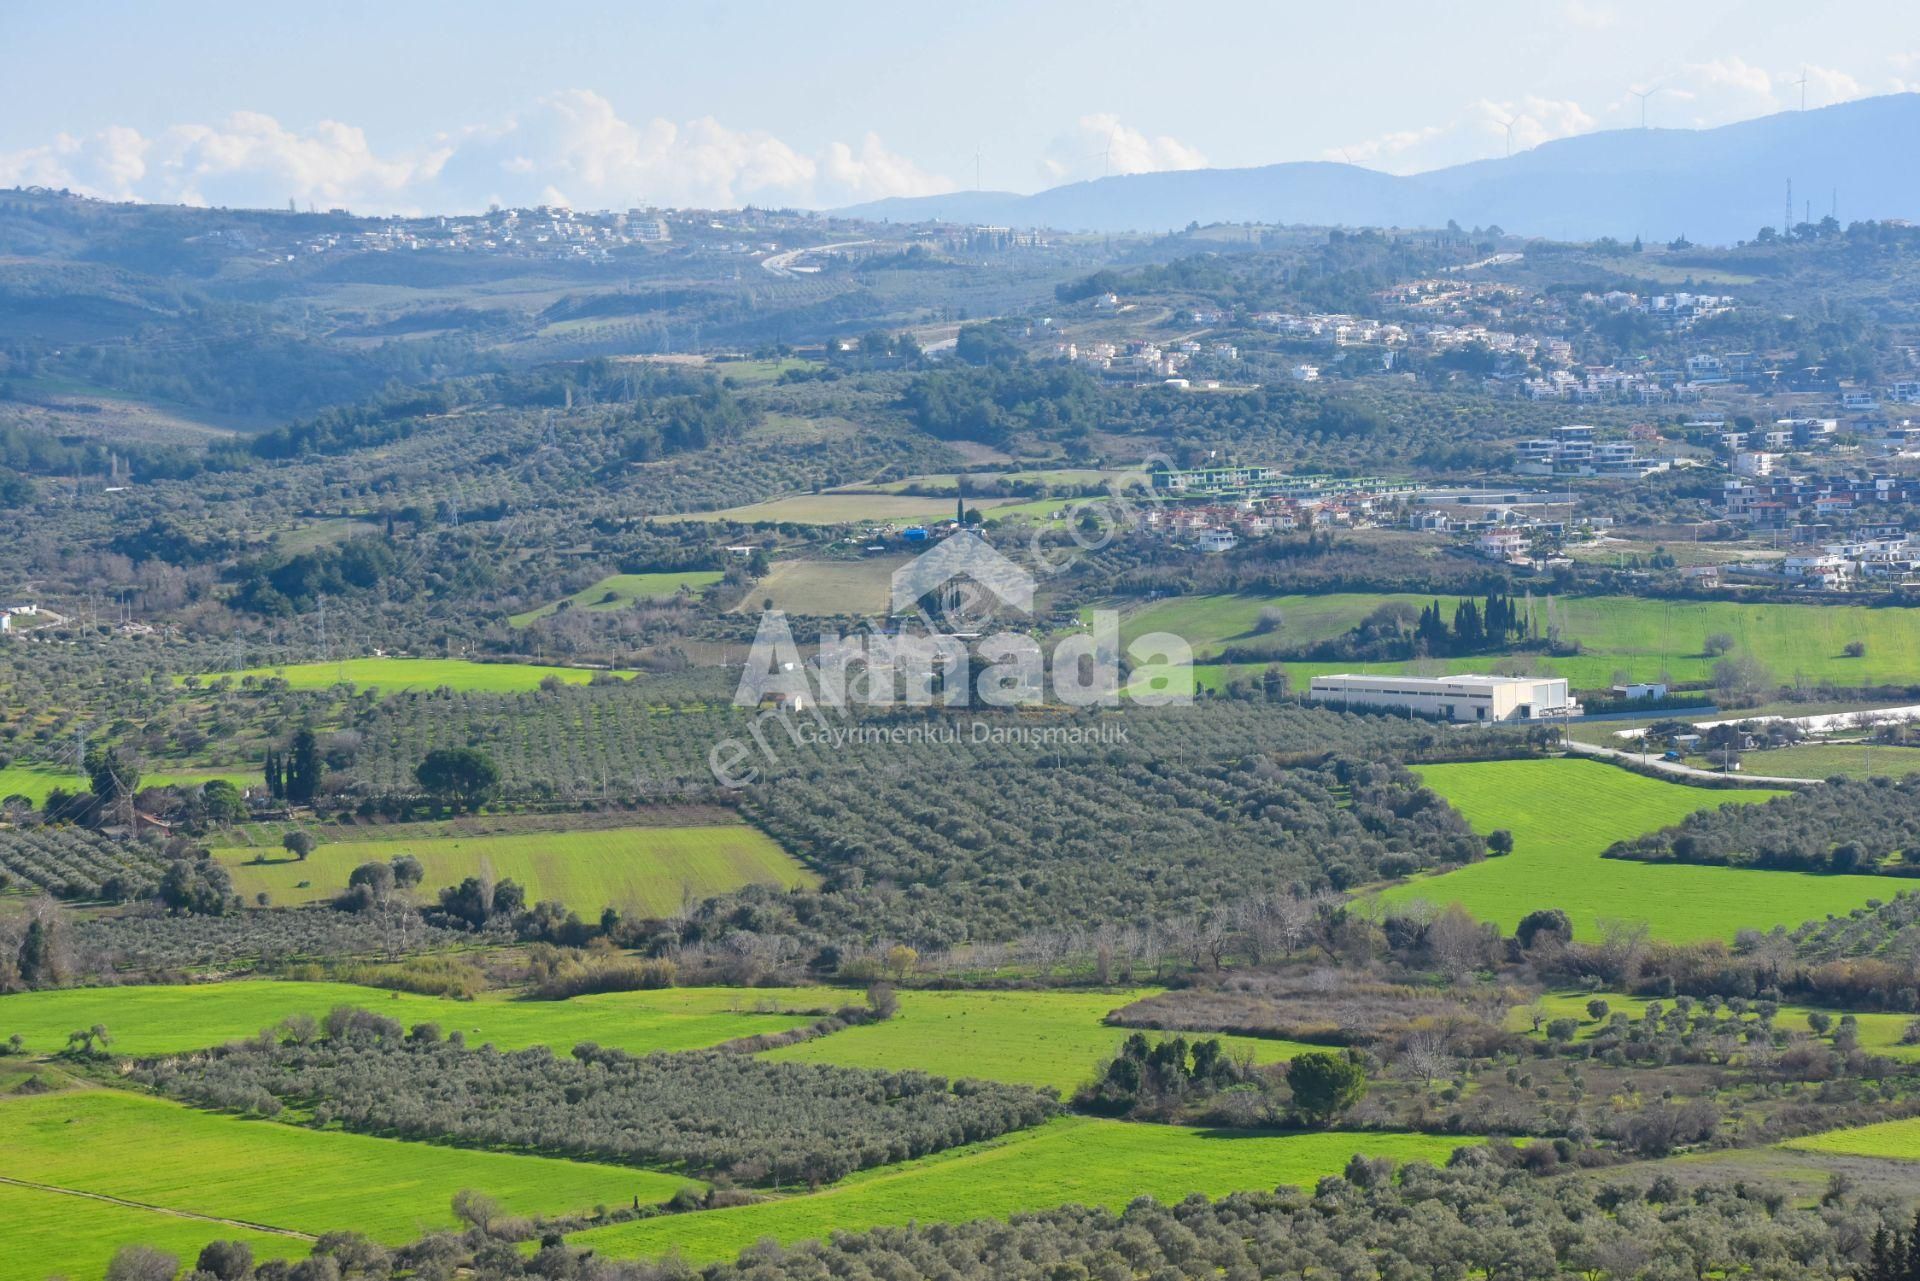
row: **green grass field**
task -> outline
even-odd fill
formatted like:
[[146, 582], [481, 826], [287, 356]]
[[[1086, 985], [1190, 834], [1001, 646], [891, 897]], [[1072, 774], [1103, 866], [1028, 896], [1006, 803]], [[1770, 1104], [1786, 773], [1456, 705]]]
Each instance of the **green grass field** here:
[[[33, 1260], [39, 1276], [67, 1271], [98, 1276], [102, 1260], [117, 1244], [144, 1241], [145, 1219], [159, 1220], [164, 1209], [313, 1234], [348, 1226], [392, 1244], [412, 1239], [427, 1230], [454, 1226], [450, 1198], [463, 1187], [484, 1190], [515, 1214], [554, 1214], [670, 1197], [686, 1180], [649, 1171], [327, 1132], [204, 1112], [148, 1096], [91, 1089], [0, 1100], [0, 1176], [51, 1188], [110, 1197], [147, 1207], [141, 1221], [107, 1220], [107, 1231], [135, 1230], [141, 1235], [115, 1240], [96, 1228], [85, 1228], [66, 1258], [61, 1237], [29, 1236], [20, 1220], [0, 1219], [0, 1257]], [[199, 1243], [233, 1235], [225, 1225], [201, 1223]], [[86, 1212], [100, 1203], [69, 1197]]]
[[[1150, 488], [1150, 477], [1146, 471], [1138, 469], [1104, 469], [1063, 467], [1043, 470], [1010, 470], [966, 474], [965, 480], [972, 492], [1004, 481], [1014, 483], [1027, 482], [1057, 486], [1095, 486], [1118, 489]], [[913, 487], [956, 489], [962, 478], [954, 473], [924, 473], [898, 480], [844, 488], [893, 493]]]
[[0, 996], [0, 1040], [17, 1033], [24, 1037], [27, 1054], [42, 1056], [64, 1049], [69, 1031], [102, 1023], [110, 1030], [113, 1053], [133, 1057], [178, 1053], [247, 1038], [293, 1014], [320, 1016], [339, 1004], [370, 1009], [410, 1027], [420, 1022], [436, 1022], [444, 1033], [461, 1032], [470, 1044], [492, 1043], [504, 1051], [545, 1044], [561, 1054], [585, 1040], [636, 1053], [704, 1048], [743, 1036], [787, 1030], [813, 1021], [806, 1013], [758, 1013], [764, 1002], [789, 1011], [829, 1008], [857, 995], [804, 989], [789, 991], [725, 988], [692, 988], [582, 996], [563, 1001], [516, 1000], [496, 991], [467, 1002], [342, 983], [244, 980], [211, 984], [51, 989]]
[[541, 832], [462, 837], [393, 838], [322, 843], [302, 862], [280, 848], [230, 847], [215, 849], [214, 856], [231, 869], [236, 890], [249, 899], [264, 890], [278, 906], [327, 899], [343, 890], [353, 869], [362, 863], [411, 853], [425, 868], [422, 891], [429, 894], [489, 867], [495, 878], [511, 878], [526, 888], [529, 902], [556, 899], [585, 914], [610, 905], [649, 916], [666, 915], [680, 908], [689, 894], [701, 899], [752, 883], [788, 887], [816, 884], [816, 878], [757, 829], [745, 824], [686, 827], [649, 826], [566, 832]]
[[1793, 1150], [1828, 1154], [1875, 1157], [1920, 1162], [1920, 1118], [1908, 1118], [1859, 1127], [1830, 1131], [1791, 1140], [1780, 1146]]
[[[395, 657], [363, 657], [328, 662], [296, 664], [199, 675], [200, 683], [208, 684], [225, 674], [238, 681], [250, 676], [260, 680], [274, 678], [285, 679], [292, 689], [324, 689], [346, 681], [360, 687], [378, 687], [383, 693], [450, 688], [459, 691], [486, 692], [521, 692], [536, 689], [548, 675], [570, 684], [588, 684], [597, 673], [589, 669], [528, 664], [474, 662], [469, 660]], [[611, 674], [623, 678], [634, 676], [632, 672], [618, 671]]]
[[910, 560], [907, 556], [876, 556], [859, 560], [780, 560], [773, 563], [767, 576], [756, 583], [735, 609], [736, 613], [759, 614], [766, 600], [771, 599], [775, 608], [796, 616], [869, 615], [885, 614], [890, 606], [891, 575]]
[[[654, 518], [663, 522], [727, 520], [742, 523], [772, 522], [808, 525], [831, 525], [847, 523], [886, 523], [903, 524], [953, 519], [954, 501], [947, 499], [880, 493], [825, 492], [817, 494], [799, 495], [711, 512], [671, 514]], [[1007, 500], [990, 498], [968, 499], [968, 505], [986, 512]]]
[[[75, 791], [83, 790], [89, 785], [84, 776], [38, 765], [11, 765], [0, 770], [0, 798], [17, 794], [26, 796], [37, 805], [43, 803], [50, 791], [57, 787]], [[241, 789], [262, 784], [263, 778], [259, 773], [217, 769], [160, 770], [141, 773], [142, 788], [164, 786], [197, 787], [213, 779], [225, 779]]]
[[239, 1240], [251, 1247], [255, 1261], [304, 1258], [311, 1246], [305, 1235], [290, 1235], [213, 1222], [167, 1210], [0, 1182], [0, 1247], [10, 1259], [8, 1276], [19, 1278], [94, 1278], [103, 1276], [114, 1253], [123, 1245], [140, 1244], [168, 1253], [190, 1269], [200, 1250], [214, 1240]]
[[520, 628], [558, 611], [563, 603], [574, 609], [602, 612], [627, 608], [638, 601], [671, 600], [683, 587], [695, 593], [719, 581], [723, 575], [718, 571], [686, 571], [611, 575], [561, 601], [511, 616], [508, 621], [511, 626]]
[[[1703, 654], [1707, 635], [1722, 632], [1734, 638], [1736, 652], [1757, 657], [1783, 684], [1797, 677], [1852, 686], [1920, 681], [1920, 608], [1668, 601], [1621, 597], [1535, 598], [1534, 617], [1543, 635], [1551, 618], [1565, 640], [1581, 642], [1582, 654], [1569, 657], [1524, 656], [1539, 673], [1566, 676], [1579, 689], [1606, 688], [1622, 670], [1633, 680], [1705, 681], [1716, 660]], [[1227, 646], [1249, 642], [1263, 607], [1279, 607], [1285, 620], [1279, 635], [1284, 642], [1305, 644], [1342, 634], [1384, 601], [1395, 600], [1419, 607], [1437, 598], [1448, 618], [1458, 598], [1445, 596], [1349, 594], [1318, 596], [1194, 596], [1161, 601], [1131, 614], [1123, 623], [1123, 641], [1145, 631], [1171, 631], [1186, 638], [1199, 658], [1216, 656]], [[1337, 671], [1402, 671], [1409, 663], [1286, 663], [1296, 687], [1315, 676]], [[1483, 671], [1499, 665], [1498, 655], [1439, 660], [1431, 665], [1447, 672]], [[1845, 658], [1844, 646], [1857, 639], [1867, 646], [1862, 658]]]
[[757, 385], [775, 382], [784, 374], [790, 371], [818, 368], [817, 362], [788, 357], [784, 358], [750, 359], [706, 362], [703, 368], [723, 378], [745, 385]]
[[[1751, 773], [1793, 778], [1826, 779], [1837, 775], [1860, 779], [1877, 776], [1900, 778], [1920, 771], [1920, 748], [1846, 743], [1808, 743], [1794, 746], [1747, 754], [1743, 759], [1744, 768]], [[1691, 763], [1709, 768], [1703, 759]]]
[[1700, 809], [1763, 801], [1780, 793], [1760, 790], [1718, 791], [1649, 779], [1606, 764], [1570, 758], [1421, 766], [1415, 771], [1483, 833], [1504, 827], [1515, 835], [1515, 853], [1434, 876], [1417, 877], [1380, 894], [1389, 904], [1420, 900], [1441, 906], [1457, 902], [1473, 915], [1509, 930], [1530, 910], [1557, 907], [1567, 912], [1579, 937], [1593, 939], [1602, 920], [1645, 920], [1657, 938], [1678, 941], [1730, 939], [1740, 927], [1790, 926], [1892, 895], [1886, 878], [1636, 863], [1599, 857], [1612, 842], [1671, 824]]
[[766, 1236], [785, 1244], [823, 1237], [831, 1232], [918, 1222], [959, 1222], [1075, 1203], [1119, 1209], [1142, 1194], [1172, 1202], [1196, 1192], [1215, 1197], [1234, 1191], [1306, 1184], [1341, 1170], [1354, 1153], [1439, 1163], [1469, 1139], [1389, 1133], [1272, 1134], [1198, 1129], [1071, 1117], [990, 1142], [854, 1176], [821, 1192], [752, 1205], [656, 1218], [574, 1234], [568, 1244], [610, 1257], [654, 1257], [675, 1249], [695, 1264], [728, 1259]]
[[[894, 1070], [918, 1069], [953, 1077], [971, 1076], [1053, 1088], [1067, 1094], [1100, 1071], [1134, 1029], [1105, 1026], [1104, 1015], [1152, 993], [1148, 991], [1097, 993], [1061, 991], [906, 991], [899, 993], [899, 1012], [888, 1021], [854, 1028], [771, 1052], [767, 1058]], [[1262, 1063], [1281, 1061], [1312, 1047], [1286, 1041], [1220, 1035], [1229, 1055], [1245, 1054]], [[1151, 1040], [1177, 1035], [1147, 1031]], [[1189, 1041], [1209, 1034], [1187, 1032]]]

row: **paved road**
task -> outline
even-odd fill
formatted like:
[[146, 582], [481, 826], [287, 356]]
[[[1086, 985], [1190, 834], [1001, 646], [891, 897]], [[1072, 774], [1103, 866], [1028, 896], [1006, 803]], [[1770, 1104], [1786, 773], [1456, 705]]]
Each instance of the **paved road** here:
[[1740, 773], [1736, 775], [1727, 775], [1652, 756], [1643, 757], [1640, 753], [1618, 750], [1569, 739], [1567, 746], [1572, 753], [1633, 763], [1679, 778], [1700, 779], [1719, 779], [1725, 777], [1736, 777], [1747, 783], [1795, 787], [1807, 787], [1816, 784], [1820, 780]]
[[874, 243], [871, 239], [859, 240], [793, 249], [772, 255], [762, 260], [761, 264], [764, 269], [777, 276], [788, 277], [795, 275], [794, 266], [798, 259], [807, 254], [820, 253]]

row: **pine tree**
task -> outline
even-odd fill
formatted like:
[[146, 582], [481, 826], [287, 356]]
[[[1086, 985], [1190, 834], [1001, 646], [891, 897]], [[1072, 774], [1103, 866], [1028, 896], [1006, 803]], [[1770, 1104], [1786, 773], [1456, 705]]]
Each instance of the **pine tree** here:
[[51, 942], [41, 921], [33, 919], [28, 926], [17, 954], [17, 967], [21, 981], [30, 987], [36, 986], [47, 977], [51, 966]]
[[1454, 636], [1460, 651], [1470, 651], [1480, 648], [1485, 638], [1479, 609], [1471, 599], [1461, 600], [1456, 608], [1453, 626]]
[[316, 737], [310, 727], [303, 727], [294, 735], [290, 752], [285, 790], [289, 800], [301, 804], [310, 804], [317, 794], [324, 765], [320, 757]]

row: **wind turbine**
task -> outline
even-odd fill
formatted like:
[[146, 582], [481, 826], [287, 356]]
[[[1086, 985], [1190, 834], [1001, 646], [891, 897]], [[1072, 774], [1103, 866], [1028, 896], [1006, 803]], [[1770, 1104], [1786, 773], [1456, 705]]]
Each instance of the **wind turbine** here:
[[1505, 153], [1507, 158], [1511, 157], [1512, 130], [1517, 122], [1517, 117], [1498, 121], [1503, 124], [1505, 132]]
[[1803, 65], [1801, 77], [1796, 81], [1788, 83], [1799, 85], [1801, 98], [1800, 111], [1806, 110], [1806, 88], [1808, 81], [1805, 65]]
[[1656, 86], [1643, 91], [1630, 89], [1629, 93], [1640, 100], [1641, 112], [1641, 127], [1644, 131], [1648, 127], [1647, 118], [1647, 104], [1649, 97], [1661, 91], [1660, 86]]

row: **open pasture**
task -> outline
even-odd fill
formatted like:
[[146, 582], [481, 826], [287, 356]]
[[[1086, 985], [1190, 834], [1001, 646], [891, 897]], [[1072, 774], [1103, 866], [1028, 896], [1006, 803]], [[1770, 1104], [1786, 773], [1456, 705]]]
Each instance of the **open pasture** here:
[[[1566, 676], [1576, 688], [1605, 688], [1623, 670], [1631, 680], [1707, 681], [1717, 660], [1704, 652], [1706, 636], [1722, 632], [1733, 639], [1735, 652], [1756, 657], [1783, 683], [1797, 677], [1851, 686], [1920, 681], [1920, 608], [1814, 604], [1750, 604], [1720, 601], [1671, 601], [1626, 597], [1534, 598], [1535, 629], [1544, 636], [1552, 624], [1564, 640], [1581, 644], [1578, 656], [1486, 655], [1430, 660], [1417, 666], [1447, 672], [1498, 670], [1502, 663], [1523, 662], [1539, 673]], [[1341, 635], [1381, 604], [1392, 601], [1419, 608], [1437, 600], [1448, 620], [1460, 598], [1446, 595], [1339, 593], [1320, 596], [1192, 596], [1156, 602], [1130, 614], [1123, 622], [1123, 640], [1146, 631], [1170, 631], [1186, 638], [1199, 658], [1215, 657], [1228, 647], [1251, 642], [1263, 608], [1279, 608], [1284, 620], [1277, 639], [1285, 645], [1307, 644]], [[1333, 671], [1400, 672], [1415, 663], [1286, 663], [1296, 685]], [[1863, 657], [1847, 658], [1843, 650], [1854, 640], [1865, 645]]]
[[[684, 513], [655, 517], [662, 522], [699, 521], [730, 521], [745, 524], [765, 522], [810, 525], [833, 525], [854, 523], [905, 524], [951, 519], [954, 512], [954, 500], [872, 492], [828, 492], [799, 495], [710, 512]], [[978, 507], [984, 512], [1007, 501], [993, 498], [968, 499], [968, 507]]]
[[[569, 684], [587, 684], [599, 673], [592, 669], [516, 663], [485, 663], [456, 659], [380, 656], [246, 669], [232, 672], [203, 674], [197, 678], [204, 685], [227, 675], [237, 682], [251, 676], [257, 680], [282, 679], [293, 689], [324, 689], [346, 682], [362, 688], [377, 687], [383, 694], [445, 687], [464, 692], [511, 693], [535, 690], [549, 675]], [[615, 671], [612, 675], [627, 679], [633, 672]]]
[[70, 1031], [99, 1024], [108, 1028], [114, 1054], [143, 1057], [192, 1051], [250, 1037], [296, 1013], [319, 1017], [341, 1004], [367, 1009], [408, 1026], [431, 1021], [446, 1034], [460, 1032], [471, 1045], [491, 1043], [504, 1051], [545, 1044], [561, 1055], [583, 1040], [638, 1054], [706, 1048], [739, 1037], [784, 1031], [813, 1021], [807, 1012], [859, 999], [856, 993], [721, 988], [695, 988], [588, 995], [561, 1001], [519, 1000], [497, 991], [464, 1001], [334, 982], [243, 980], [212, 984], [49, 989], [0, 997], [0, 1040], [18, 1033], [29, 1055], [44, 1056], [64, 1048]]
[[[78, 792], [90, 786], [85, 776], [51, 767], [21, 764], [0, 768], [0, 798], [12, 795], [24, 795], [36, 805], [44, 803], [49, 793], [56, 787]], [[142, 788], [166, 786], [196, 788], [214, 779], [223, 779], [241, 789], [262, 784], [262, 775], [241, 770], [181, 768], [163, 769], [142, 772], [140, 779]]]
[[509, 624], [518, 629], [560, 610], [563, 604], [572, 609], [603, 612], [625, 609], [640, 601], [672, 600], [683, 588], [695, 593], [721, 580], [720, 571], [697, 570], [693, 571], [624, 574], [610, 575], [564, 599], [509, 617]]
[[[1862, 779], [1876, 776], [1898, 778], [1920, 771], [1920, 748], [1859, 743], [1809, 743], [1747, 754], [1743, 764], [1749, 772], [1792, 778], [1825, 779], [1837, 776]], [[1691, 762], [1704, 768], [1711, 766], [1703, 759]]]
[[510, 878], [526, 888], [529, 902], [555, 899], [585, 914], [610, 905], [652, 917], [676, 911], [689, 895], [701, 899], [752, 883], [789, 887], [814, 883], [814, 877], [757, 828], [735, 823], [692, 827], [647, 826], [564, 832], [535, 832], [469, 837], [383, 838], [322, 843], [302, 862], [279, 848], [229, 847], [215, 849], [214, 856], [231, 870], [236, 890], [247, 898], [266, 891], [277, 906], [325, 900], [345, 889], [350, 872], [361, 863], [409, 854], [421, 861], [425, 874], [421, 889], [428, 894], [489, 869], [495, 879]]
[[190, 1267], [201, 1249], [214, 1240], [240, 1240], [250, 1247], [256, 1262], [303, 1258], [311, 1247], [310, 1234], [272, 1231], [185, 1214], [179, 1211], [0, 1181], [0, 1246], [15, 1268], [8, 1275], [24, 1279], [102, 1278], [115, 1252], [123, 1245], [140, 1244], [163, 1251]]
[[1860, 1156], [1920, 1162], [1920, 1118], [1905, 1118], [1866, 1126], [1823, 1132], [1791, 1140], [1780, 1146], [1793, 1150], [1834, 1155]]
[[774, 562], [768, 575], [757, 582], [734, 610], [738, 613], [758, 614], [770, 598], [774, 608], [795, 616], [883, 615], [889, 610], [892, 573], [912, 559], [904, 555], [876, 556], [858, 560], [817, 560], [785, 559]]
[[[1062, 467], [1052, 469], [1030, 470], [1009, 469], [995, 472], [975, 472], [965, 474], [964, 479], [971, 493], [1002, 482], [1017, 484], [1028, 483], [1061, 487], [1072, 486], [1092, 486], [1115, 489], [1150, 487], [1150, 477], [1144, 470], [1128, 468], [1109, 469]], [[909, 488], [945, 489], [949, 503], [963, 477], [954, 473], [927, 473], [876, 484], [841, 487], [845, 490], [897, 493]]]
[[568, 1243], [611, 1257], [654, 1257], [676, 1249], [695, 1264], [724, 1260], [765, 1237], [787, 1244], [870, 1227], [999, 1217], [1073, 1203], [1119, 1209], [1140, 1195], [1175, 1202], [1194, 1192], [1217, 1197], [1233, 1191], [1306, 1184], [1341, 1170], [1355, 1153], [1439, 1163], [1465, 1141], [1452, 1137], [1394, 1133], [1281, 1134], [1189, 1128], [1069, 1116], [995, 1141], [857, 1175], [820, 1192], [738, 1207], [672, 1215], [578, 1233]]
[[[146, 1220], [173, 1211], [314, 1235], [348, 1225], [384, 1242], [400, 1243], [433, 1229], [455, 1226], [451, 1198], [462, 1188], [483, 1189], [512, 1213], [526, 1215], [588, 1211], [596, 1205], [663, 1201], [689, 1181], [651, 1171], [329, 1132], [205, 1112], [156, 1098], [113, 1090], [87, 1089], [0, 1101], [0, 1124], [8, 1138], [0, 1147], [0, 1176], [52, 1190], [108, 1197], [152, 1208], [118, 1225], [142, 1234], [115, 1242], [92, 1232], [75, 1245], [77, 1260], [55, 1261], [60, 1238], [25, 1237], [21, 1221], [0, 1218], [0, 1256], [31, 1259], [47, 1274], [85, 1266], [118, 1244], [143, 1241]], [[199, 1243], [234, 1235], [226, 1224], [200, 1223]], [[89, 1210], [99, 1204], [76, 1195], [70, 1199]]]
[[[1104, 1015], [1152, 993], [1146, 990], [1108, 993], [1061, 991], [904, 991], [899, 994], [899, 1012], [891, 1019], [775, 1050], [767, 1058], [891, 1070], [919, 1069], [952, 1077], [971, 1076], [1056, 1089], [1065, 1094], [1094, 1077], [1134, 1029], [1105, 1025]], [[1220, 1034], [1219, 1038], [1230, 1056], [1247, 1055], [1259, 1063], [1277, 1062], [1311, 1048], [1294, 1042]], [[1145, 1032], [1153, 1040], [1182, 1035], [1192, 1042], [1211, 1034]]]
[[1381, 892], [1388, 904], [1424, 900], [1438, 907], [1457, 903], [1474, 916], [1510, 931], [1529, 910], [1557, 907], [1567, 912], [1579, 938], [1594, 939], [1605, 920], [1646, 921], [1656, 938], [1675, 941], [1730, 939], [1742, 927], [1793, 926], [1828, 913], [1842, 913], [1891, 892], [1885, 878], [1636, 863], [1601, 858], [1602, 851], [1620, 839], [1676, 823], [1698, 809], [1763, 801], [1780, 793], [1760, 790], [1709, 790], [1647, 778], [1601, 763], [1570, 758], [1417, 766], [1423, 780], [1458, 809], [1479, 833], [1508, 829], [1515, 838], [1515, 853], [1436, 875], [1418, 877]]

